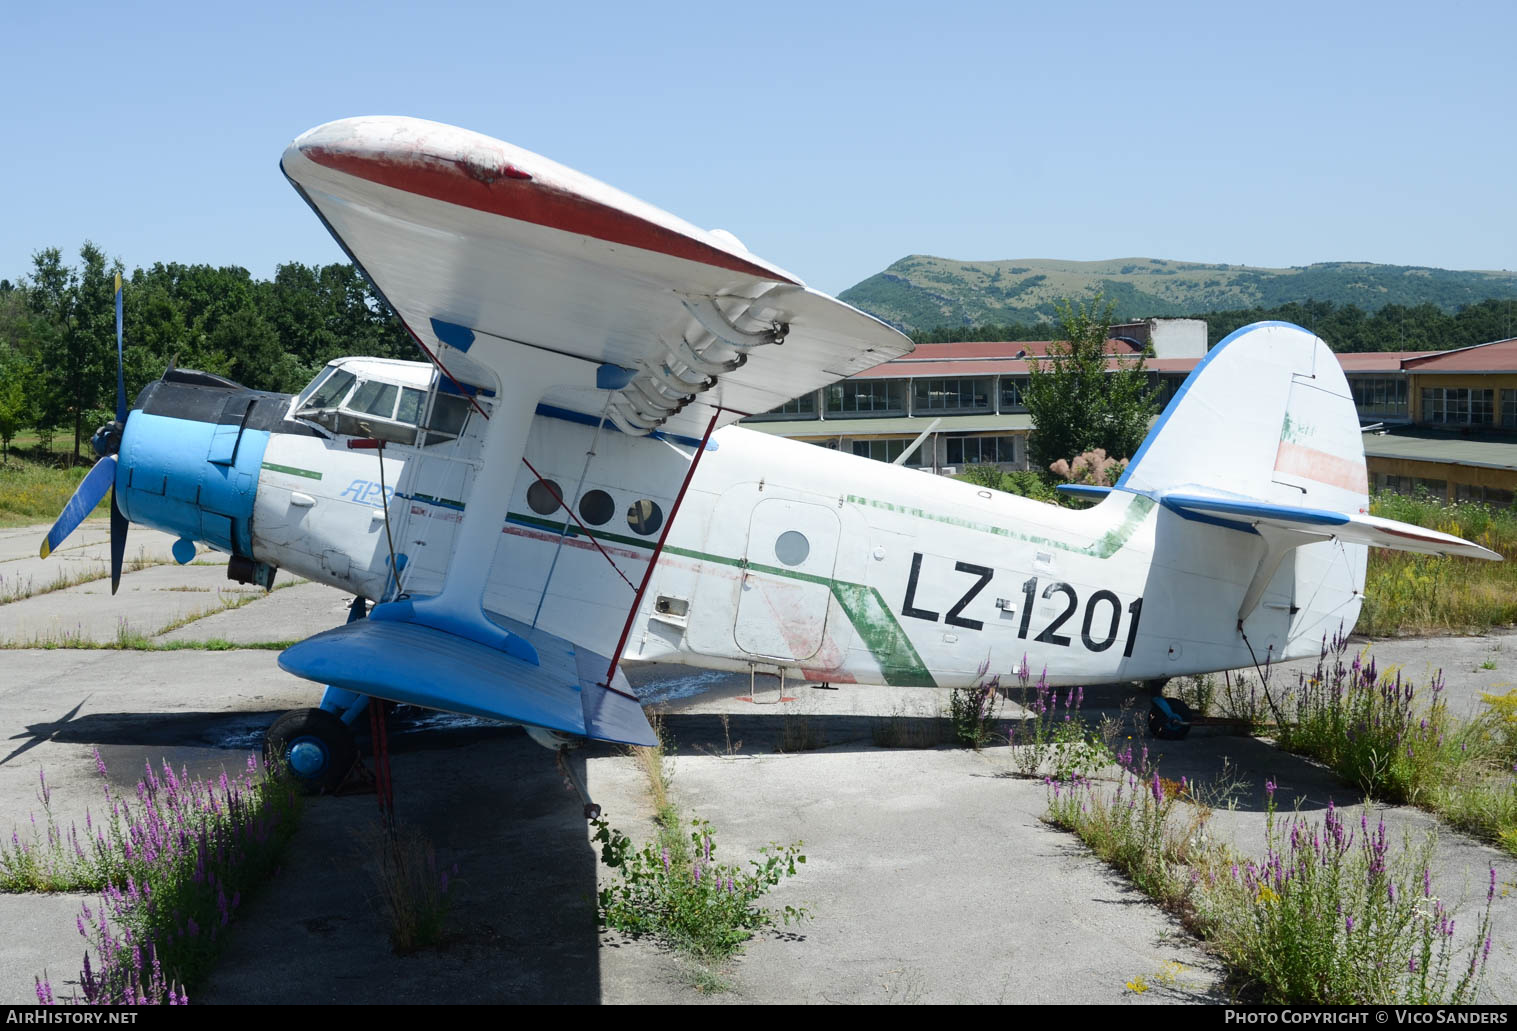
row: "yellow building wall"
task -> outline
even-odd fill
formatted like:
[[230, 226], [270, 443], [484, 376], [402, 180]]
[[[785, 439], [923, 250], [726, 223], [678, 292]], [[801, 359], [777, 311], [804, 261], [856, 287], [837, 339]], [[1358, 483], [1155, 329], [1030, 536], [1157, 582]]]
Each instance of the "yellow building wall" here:
[[1517, 491], [1517, 470], [1498, 469], [1464, 465], [1451, 462], [1439, 462], [1368, 456], [1366, 460], [1371, 483], [1375, 483], [1377, 474], [1435, 480], [1445, 480], [1447, 484], [1447, 501], [1451, 503], [1456, 500], [1457, 487], [1461, 485], [1485, 487], [1507, 491]]
[[1493, 400], [1495, 422], [1498, 427], [1501, 421], [1501, 389], [1517, 390], [1517, 373], [1486, 373], [1442, 374], [1420, 373], [1413, 371], [1409, 377], [1411, 416], [1415, 423], [1424, 423], [1421, 402], [1421, 393], [1424, 388], [1445, 388], [1490, 389], [1494, 391]]

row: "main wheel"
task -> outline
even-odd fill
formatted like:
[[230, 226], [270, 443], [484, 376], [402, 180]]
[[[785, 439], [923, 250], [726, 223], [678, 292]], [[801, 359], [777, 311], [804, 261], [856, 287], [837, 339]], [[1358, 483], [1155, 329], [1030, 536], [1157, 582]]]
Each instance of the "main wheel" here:
[[291, 775], [308, 795], [334, 791], [343, 781], [357, 760], [357, 748], [352, 729], [333, 713], [317, 708], [288, 711], [274, 721], [266, 735], [264, 755], [266, 760], [278, 759], [287, 767]]

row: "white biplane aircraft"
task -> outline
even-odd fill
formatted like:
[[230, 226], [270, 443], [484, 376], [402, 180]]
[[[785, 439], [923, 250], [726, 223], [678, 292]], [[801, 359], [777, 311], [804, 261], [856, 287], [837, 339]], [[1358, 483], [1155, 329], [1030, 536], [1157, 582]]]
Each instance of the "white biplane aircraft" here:
[[1100, 503], [1074, 511], [728, 425], [912, 350], [903, 335], [750, 253], [731, 233], [703, 230], [531, 152], [458, 128], [401, 117], [337, 120], [299, 136], [284, 153], [282, 171], [415, 337], [426, 364], [352, 358], [334, 361], [297, 397], [259, 392], [208, 374], [173, 369], [141, 392], [129, 414], [119, 383], [117, 420], [95, 436], [102, 459], [42, 546], [46, 555], [113, 486], [113, 591], [130, 520], [179, 536], [175, 556], [187, 562], [197, 541], [230, 554], [229, 577], [269, 586], [278, 567], [355, 594], [352, 618], [281, 653], [283, 669], [328, 686], [320, 707], [285, 715], [270, 736], [308, 785], [333, 787], [355, 756], [349, 726], [372, 697], [522, 724], [550, 748], [581, 738], [650, 745], [655, 739], [618, 663], [642, 659], [864, 684], [962, 686], [1026, 660], [1055, 684], [1148, 681], [1315, 653], [1324, 634], [1353, 626], [1360, 608], [1368, 545], [1447, 555], [1500, 557], [1456, 537], [1367, 515], [1366, 465], [1355, 409], [1341, 366], [1323, 342], [1295, 325], [1261, 322], [1238, 331], [1210, 351], [1168, 406], [1115, 488], [1077, 488]]

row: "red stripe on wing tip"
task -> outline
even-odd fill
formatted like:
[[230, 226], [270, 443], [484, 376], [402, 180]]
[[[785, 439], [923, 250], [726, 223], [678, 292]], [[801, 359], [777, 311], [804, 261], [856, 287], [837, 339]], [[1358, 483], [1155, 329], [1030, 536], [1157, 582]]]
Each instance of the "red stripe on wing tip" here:
[[460, 158], [448, 158], [416, 152], [405, 154], [376, 153], [313, 145], [301, 147], [302, 154], [317, 165], [398, 190], [471, 209], [715, 267], [769, 281], [794, 284], [792, 279], [679, 231], [576, 193], [534, 181], [530, 173], [506, 162], [488, 167]]

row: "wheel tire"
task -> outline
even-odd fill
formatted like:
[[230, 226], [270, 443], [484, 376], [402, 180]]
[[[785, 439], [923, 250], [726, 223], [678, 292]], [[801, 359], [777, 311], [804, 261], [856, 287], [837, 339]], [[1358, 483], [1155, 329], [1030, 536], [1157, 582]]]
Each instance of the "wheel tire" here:
[[275, 720], [266, 734], [264, 754], [266, 761], [279, 760], [306, 794], [314, 795], [334, 791], [345, 779], [357, 759], [357, 748], [352, 729], [333, 713], [317, 708], [289, 711]]

